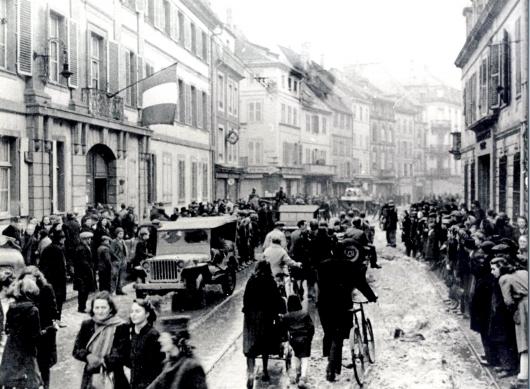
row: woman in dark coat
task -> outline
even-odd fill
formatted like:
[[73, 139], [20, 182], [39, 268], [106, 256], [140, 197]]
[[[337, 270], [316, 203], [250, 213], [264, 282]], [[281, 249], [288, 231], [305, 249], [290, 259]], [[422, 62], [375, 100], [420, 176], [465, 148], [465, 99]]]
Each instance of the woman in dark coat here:
[[131, 325], [131, 341], [130, 354], [126, 364], [131, 370], [131, 389], [146, 389], [162, 371], [163, 363], [165, 356], [158, 341], [160, 334], [153, 326], [157, 317], [156, 311], [159, 300], [154, 300], [149, 297], [145, 299], [138, 299], [133, 302], [130, 315]]
[[57, 363], [57, 355], [56, 338], [58, 314], [55, 296], [52, 286], [48, 284], [44, 276], [36, 266], [27, 266], [24, 270], [19, 279], [29, 278], [34, 281], [39, 288], [39, 294], [36, 300], [40, 319], [40, 325], [42, 329], [42, 335], [39, 340], [37, 348], [37, 361], [45, 389], [49, 389], [50, 377], [50, 368]]
[[188, 344], [190, 336], [188, 329], [189, 316], [172, 316], [161, 318], [159, 325], [160, 329], [159, 342], [162, 350], [167, 356], [163, 370], [147, 388], [148, 389], [207, 389], [206, 378], [205, 373], [199, 362], [195, 358], [192, 352], [193, 347]]
[[277, 336], [275, 332], [274, 323], [280, 313], [285, 313], [285, 304], [282, 298], [272, 275], [270, 264], [264, 260], [260, 260], [256, 265], [255, 271], [248, 281], [245, 288], [243, 304], [244, 321], [243, 336], [243, 352], [247, 359], [247, 387], [252, 388], [254, 380], [255, 358], [261, 355], [263, 360], [263, 380], [269, 380], [268, 369], [268, 355], [273, 352], [273, 348], [278, 342]]
[[39, 289], [35, 282], [29, 279], [17, 281], [14, 291], [15, 302], [11, 304], [7, 313], [6, 330], [8, 336], [0, 367], [0, 387], [11, 388], [39, 389], [43, 383], [37, 365], [37, 348], [41, 335], [39, 311], [34, 302], [39, 293]]
[[52, 236], [52, 244], [44, 249], [39, 262], [39, 268], [47, 281], [53, 288], [57, 305], [58, 317], [59, 321], [61, 318], [62, 306], [66, 299], [67, 279], [66, 259], [64, 253], [64, 245], [66, 237], [63, 231], [56, 231]]
[[74, 358], [86, 363], [83, 373], [81, 385], [81, 389], [92, 389], [92, 382], [101, 374], [113, 374], [113, 389], [129, 389], [129, 384], [123, 370], [123, 366], [129, 355], [129, 326], [118, 317], [115, 303], [107, 291], [97, 293], [91, 303], [90, 314], [91, 318], [82, 322], [80, 330], [76, 338], [73, 351]]

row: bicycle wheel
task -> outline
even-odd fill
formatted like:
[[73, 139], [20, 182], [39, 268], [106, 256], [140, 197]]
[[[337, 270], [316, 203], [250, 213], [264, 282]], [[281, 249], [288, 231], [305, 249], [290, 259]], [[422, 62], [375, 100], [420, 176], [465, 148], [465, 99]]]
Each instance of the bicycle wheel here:
[[375, 341], [374, 337], [371, 323], [369, 319], [367, 318], [364, 323], [366, 338], [365, 336], [364, 342], [366, 346], [366, 354], [370, 363], [375, 363]]
[[362, 339], [361, 334], [358, 328], [356, 328], [351, 332], [350, 339], [350, 344], [352, 356], [352, 361], [354, 377], [358, 384], [362, 387], [364, 383], [364, 372], [365, 368], [364, 361], [364, 347]]

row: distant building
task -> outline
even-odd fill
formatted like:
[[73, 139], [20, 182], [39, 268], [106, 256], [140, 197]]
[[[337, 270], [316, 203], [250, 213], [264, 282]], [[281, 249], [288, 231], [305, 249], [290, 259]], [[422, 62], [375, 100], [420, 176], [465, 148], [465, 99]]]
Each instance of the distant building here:
[[505, 212], [514, 220], [520, 215], [526, 215], [528, 211], [528, 155], [528, 46], [528, 2], [520, 0], [472, 1], [472, 6], [464, 9], [466, 19], [467, 35], [466, 41], [456, 60], [456, 64], [462, 71], [463, 99], [465, 103], [464, 114], [464, 130], [460, 140], [456, 137], [453, 149], [456, 157], [461, 159], [464, 165], [464, 197], [468, 203], [474, 200], [480, 201], [482, 208]]
[[214, 87], [214, 110], [215, 114], [214, 133], [212, 141], [215, 151], [214, 163], [215, 185], [214, 199], [230, 198], [234, 201], [240, 198], [243, 175], [243, 168], [240, 164], [240, 112], [239, 108], [240, 102], [240, 82], [245, 76], [244, 64], [235, 56], [236, 35], [225, 25], [218, 37], [214, 37], [215, 41], [213, 54], [215, 71], [213, 79]]

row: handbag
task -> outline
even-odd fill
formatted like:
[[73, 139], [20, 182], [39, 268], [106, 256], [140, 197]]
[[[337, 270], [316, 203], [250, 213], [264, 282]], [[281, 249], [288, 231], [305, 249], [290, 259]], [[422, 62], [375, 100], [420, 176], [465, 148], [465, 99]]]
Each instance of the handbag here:
[[114, 377], [112, 372], [107, 372], [102, 366], [98, 373], [92, 374], [91, 381], [91, 389], [114, 389]]

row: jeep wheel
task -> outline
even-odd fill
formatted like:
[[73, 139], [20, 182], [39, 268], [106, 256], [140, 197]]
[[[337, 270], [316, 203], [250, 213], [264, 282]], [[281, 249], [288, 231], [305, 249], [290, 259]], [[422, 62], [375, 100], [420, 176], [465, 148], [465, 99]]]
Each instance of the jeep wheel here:
[[222, 289], [223, 293], [227, 296], [231, 295], [234, 292], [236, 284], [236, 272], [234, 268], [233, 267], [229, 267], [226, 271], [225, 278], [222, 284]]

